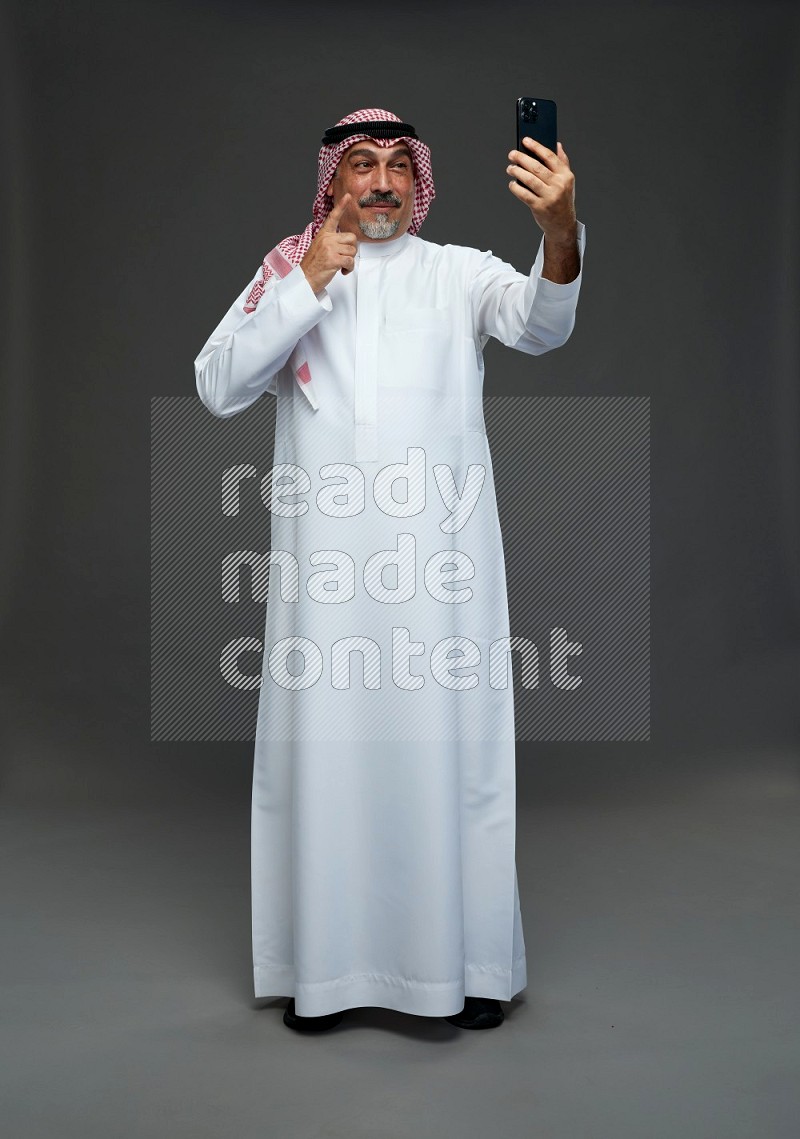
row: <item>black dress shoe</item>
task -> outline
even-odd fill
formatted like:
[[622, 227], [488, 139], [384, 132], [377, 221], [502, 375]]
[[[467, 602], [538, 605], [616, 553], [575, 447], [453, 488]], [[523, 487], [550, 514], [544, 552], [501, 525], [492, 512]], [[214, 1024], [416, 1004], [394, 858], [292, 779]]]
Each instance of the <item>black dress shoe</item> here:
[[320, 1016], [311, 1017], [297, 1015], [295, 1011], [295, 998], [290, 998], [289, 1003], [284, 1013], [283, 1022], [289, 1027], [302, 1032], [320, 1032], [335, 1026], [343, 1019], [343, 1012], [339, 1011]]
[[493, 1028], [498, 1026], [504, 1021], [504, 1014], [498, 1000], [493, 999], [467, 996], [462, 1012], [443, 1018], [448, 1022], [460, 1028], [475, 1029]]

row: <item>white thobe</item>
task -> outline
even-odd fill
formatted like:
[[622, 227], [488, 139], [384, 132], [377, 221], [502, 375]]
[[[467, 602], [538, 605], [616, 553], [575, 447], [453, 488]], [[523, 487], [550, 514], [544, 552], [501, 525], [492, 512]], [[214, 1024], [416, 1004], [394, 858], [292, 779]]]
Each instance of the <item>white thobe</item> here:
[[[572, 332], [582, 272], [586, 230], [579, 222], [581, 276], [566, 285], [541, 278], [544, 239], [528, 277], [486, 251], [434, 244], [409, 233], [384, 243], [359, 241], [354, 270], [315, 294], [300, 267], [271, 278], [255, 312], [243, 313], [250, 281], [195, 360], [197, 391], [210, 412], [223, 418], [242, 412], [266, 391], [278, 397], [272, 489], [272, 554], [255, 747], [251, 821], [253, 966], [256, 997], [295, 996], [297, 1014], [310, 1017], [365, 1004], [436, 1017], [459, 1012], [467, 995], [508, 1000], [528, 983], [515, 860], [515, 737], [504, 558], [482, 402], [484, 346], [489, 337], [534, 356], [562, 345]], [[303, 356], [308, 364], [318, 405], [315, 410], [293, 373]]]

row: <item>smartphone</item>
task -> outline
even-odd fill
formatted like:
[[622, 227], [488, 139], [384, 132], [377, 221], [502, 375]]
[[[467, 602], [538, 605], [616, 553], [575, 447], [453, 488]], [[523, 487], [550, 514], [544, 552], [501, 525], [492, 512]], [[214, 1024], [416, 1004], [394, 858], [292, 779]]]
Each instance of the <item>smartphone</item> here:
[[517, 101], [517, 151], [535, 157], [534, 153], [522, 143], [522, 139], [527, 136], [541, 143], [555, 153], [557, 149], [557, 110], [555, 101], [533, 97], [520, 97]]

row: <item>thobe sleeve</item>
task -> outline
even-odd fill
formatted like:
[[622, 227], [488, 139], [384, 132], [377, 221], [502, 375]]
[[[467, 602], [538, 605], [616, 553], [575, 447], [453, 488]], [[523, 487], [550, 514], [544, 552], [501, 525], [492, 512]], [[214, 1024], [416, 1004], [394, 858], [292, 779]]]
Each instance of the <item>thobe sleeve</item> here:
[[313, 291], [301, 267], [297, 265], [283, 278], [273, 275], [269, 280], [255, 310], [246, 314], [242, 309], [254, 281], [260, 278], [260, 271], [246, 287], [207, 341], [194, 362], [197, 391], [203, 403], [217, 417], [230, 417], [246, 409], [264, 393], [277, 394], [277, 374], [286, 363], [301, 337], [320, 321], [333, 306], [326, 290]]
[[580, 272], [574, 281], [561, 285], [541, 276], [544, 259], [544, 237], [542, 237], [532, 269], [527, 277], [488, 251], [483, 253], [470, 283], [470, 297], [474, 334], [483, 347], [491, 335], [507, 346], [536, 356], [564, 344], [573, 330], [583, 268], [585, 243], [585, 226], [578, 221]]

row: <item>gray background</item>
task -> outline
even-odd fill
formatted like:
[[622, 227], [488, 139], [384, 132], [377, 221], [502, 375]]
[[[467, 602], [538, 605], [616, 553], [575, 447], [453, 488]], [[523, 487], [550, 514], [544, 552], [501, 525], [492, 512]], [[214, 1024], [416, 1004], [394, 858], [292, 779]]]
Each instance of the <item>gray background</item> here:
[[[800, 607], [797, 228], [800, 29], [794, 4], [323, 5], [293, 6], [283, 13], [256, 3], [17, 3], [1, 8], [3, 369], [0, 599], [3, 621], [5, 915], [2, 970], [7, 1124], [15, 1135], [307, 1135], [480, 1135], [706, 1137], [790, 1136], [797, 1106], [797, 713]], [[540, 237], [530, 216], [505, 187], [514, 100], [522, 93], [555, 97], [587, 234], [586, 273], [575, 332], [566, 347], [535, 362], [492, 341], [487, 348], [487, 394], [651, 395], [653, 416], [652, 741], [642, 744], [519, 744], [518, 858], [530, 982], [496, 1032], [464, 1034], [441, 1021], [361, 1008], [335, 1034], [301, 1039], [280, 1024], [281, 1002], [251, 998], [248, 839], [252, 744], [152, 744], [149, 739], [149, 397], [194, 394], [193, 358], [271, 246], [309, 221], [320, 131], [359, 106], [385, 106], [411, 121], [431, 147], [437, 195], [421, 236], [488, 249], [527, 272]]]

